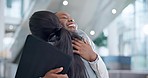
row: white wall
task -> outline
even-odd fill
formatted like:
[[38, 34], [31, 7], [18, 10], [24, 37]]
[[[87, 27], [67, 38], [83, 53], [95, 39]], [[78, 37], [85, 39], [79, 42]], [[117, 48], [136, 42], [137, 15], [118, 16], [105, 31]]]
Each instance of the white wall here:
[[3, 48], [3, 44], [4, 32], [4, 10], [5, 4], [5, 0], [0, 0], [0, 52]]
[[110, 24], [110, 26], [108, 28], [108, 43], [109, 55], [113, 55], [118, 56], [119, 54], [119, 46], [118, 48], [119, 44], [118, 46], [119, 41], [117, 29], [117, 25], [116, 25], [114, 23]]

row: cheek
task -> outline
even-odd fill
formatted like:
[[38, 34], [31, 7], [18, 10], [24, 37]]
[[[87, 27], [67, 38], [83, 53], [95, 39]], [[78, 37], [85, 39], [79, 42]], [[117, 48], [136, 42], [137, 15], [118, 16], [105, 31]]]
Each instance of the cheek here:
[[60, 20], [60, 21], [62, 25], [62, 26], [66, 27], [66, 25], [67, 21], [65, 20]]

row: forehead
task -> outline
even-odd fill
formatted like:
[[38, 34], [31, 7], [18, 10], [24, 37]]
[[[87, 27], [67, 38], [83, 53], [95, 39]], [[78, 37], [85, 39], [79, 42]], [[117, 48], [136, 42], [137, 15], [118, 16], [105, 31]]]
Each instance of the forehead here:
[[70, 17], [70, 14], [69, 14], [65, 12], [59, 12], [55, 15], [60, 16], [66, 16]]

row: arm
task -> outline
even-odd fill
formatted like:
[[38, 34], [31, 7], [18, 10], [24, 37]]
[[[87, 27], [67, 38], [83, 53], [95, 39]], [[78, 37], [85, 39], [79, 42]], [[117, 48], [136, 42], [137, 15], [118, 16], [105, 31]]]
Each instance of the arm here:
[[103, 78], [109, 78], [108, 72], [105, 64], [100, 56], [97, 52], [96, 50], [95, 52], [95, 45], [91, 39], [86, 35], [88, 40], [89, 40], [89, 42], [92, 48], [97, 55], [98, 56], [96, 60], [92, 62], [89, 62], [89, 63], [91, 66], [93, 70], [94, 70], [98, 77]]
[[[107, 69], [102, 59], [97, 52], [97, 51], [94, 50], [95, 46], [91, 39], [82, 31], [79, 31], [78, 34], [79, 34], [87, 40], [89, 44], [85, 44], [81, 42], [76, 44], [80, 45], [78, 47], [78, 48], [80, 52], [77, 53], [80, 54], [84, 59], [88, 61], [91, 67], [95, 72], [98, 78], [109, 78]], [[91, 61], [87, 58], [91, 58], [92, 57], [96, 57], [91, 60], [93, 62], [89, 62]], [[93, 53], [93, 56], [89, 56], [87, 55], [92, 55]], [[90, 53], [87, 53], [88, 52]]]
[[101, 57], [98, 55], [98, 59], [94, 60], [96, 61], [90, 62], [89, 63], [90, 65], [95, 72], [98, 78], [109, 78], [108, 72], [106, 67]]

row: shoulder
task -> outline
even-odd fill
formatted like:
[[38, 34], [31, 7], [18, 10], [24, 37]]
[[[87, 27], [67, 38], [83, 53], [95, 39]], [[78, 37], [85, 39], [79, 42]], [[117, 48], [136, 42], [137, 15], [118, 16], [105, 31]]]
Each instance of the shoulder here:
[[[78, 34], [79, 35], [88, 41], [94, 51], [95, 48], [95, 45], [91, 39], [89, 37], [84, 31], [79, 29], [79, 30], [76, 31]], [[96, 50], [95, 52], [97, 52]]]
[[78, 35], [83, 36], [87, 36], [87, 35], [83, 30], [79, 29], [76, 31], [78, 34]]
[[79, 34], [84, 34], [85, 32], [83, 30], [79, 29], [75, 31]]

